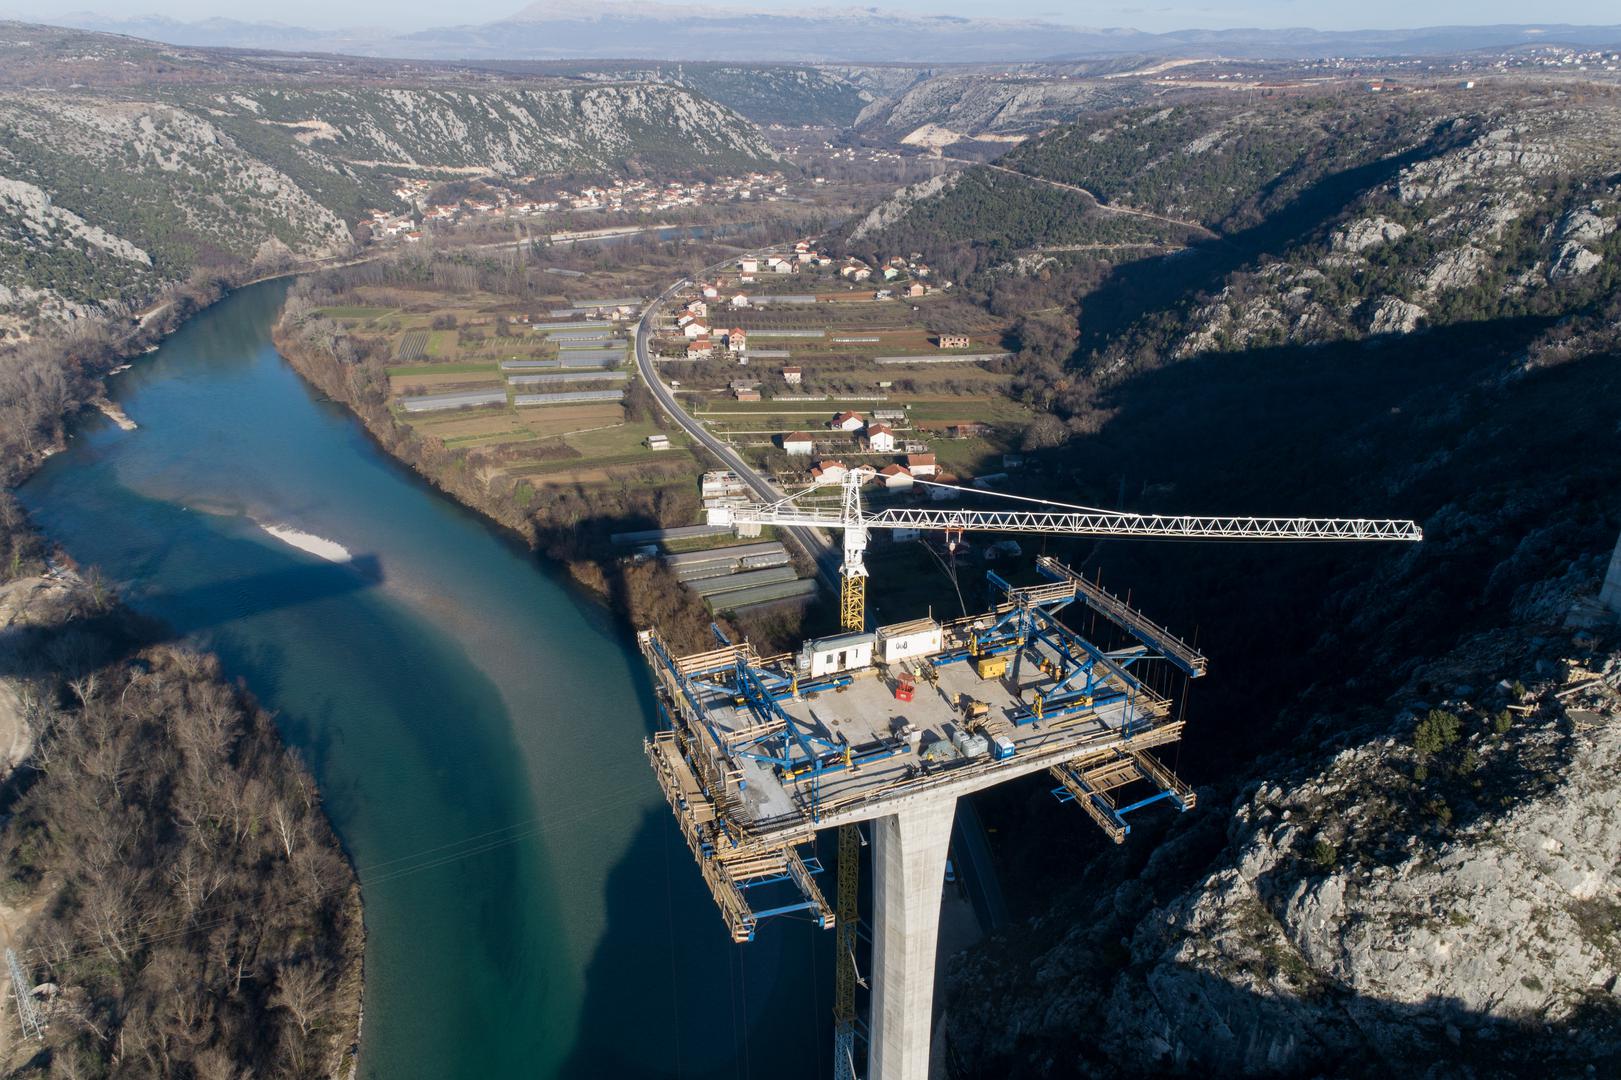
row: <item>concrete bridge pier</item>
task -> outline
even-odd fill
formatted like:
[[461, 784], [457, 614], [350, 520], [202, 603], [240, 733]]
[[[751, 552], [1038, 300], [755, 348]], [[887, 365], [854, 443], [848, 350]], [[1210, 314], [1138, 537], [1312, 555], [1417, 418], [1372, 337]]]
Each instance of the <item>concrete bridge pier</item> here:
[[945, 868], [957, 797], [949, 795], [908, 807], [873, 822], [874, 917], [873, 922], [873, 980], [869, 1080], [928, 1080], [931, 1041], [932, 999]]
[[1610, 562], [1600, 596], [1600, 603], [1610, 614], [1621, 615], [1621, 540], [1618, 541]]

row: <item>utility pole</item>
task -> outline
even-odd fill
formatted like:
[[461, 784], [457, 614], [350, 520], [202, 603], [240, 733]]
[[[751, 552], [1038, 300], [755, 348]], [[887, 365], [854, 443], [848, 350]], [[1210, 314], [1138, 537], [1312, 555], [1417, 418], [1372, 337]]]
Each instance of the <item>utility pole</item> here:
[[25, 976], [13, 949], [8, 947], [5, 951], [6, 960], [12, 982], [19, 1020], [24, 1037], [30, 1037], [43, 1041], [43, 1022], [38, 1013], [29, 982]]

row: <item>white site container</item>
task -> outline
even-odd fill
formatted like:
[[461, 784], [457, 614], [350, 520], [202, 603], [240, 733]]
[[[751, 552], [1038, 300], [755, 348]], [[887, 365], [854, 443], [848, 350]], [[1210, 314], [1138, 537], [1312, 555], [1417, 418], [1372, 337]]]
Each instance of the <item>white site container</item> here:
[[814, 640], [805, 644], [801, 667], [808, 667], [809, 675], [815, 677], [870, 667], [873, 661], [875, 638], [873, 633], [856, 633]]
[[979, 734], [960, 730], [955, 733], [953, 741], [956, 747], [963, 757], [967, 759], [973, 759], [986, 755], [989, 750], [989, 744], [986, 738]]
[[881, 627], [877, 631], [879, 659], [887, 665], [911, 658], [930, 655], [940, 652], [943, 646], [943, 632], [939, 623], [931, 619], [922, 619]]

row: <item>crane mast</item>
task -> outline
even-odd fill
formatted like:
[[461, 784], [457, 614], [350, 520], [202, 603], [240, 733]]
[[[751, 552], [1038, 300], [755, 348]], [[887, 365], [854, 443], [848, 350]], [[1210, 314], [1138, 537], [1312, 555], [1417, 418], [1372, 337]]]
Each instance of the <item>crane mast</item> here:
[[[992, 492], [968, 491], [1046, 507], [1039, 510], [978, 510], [893, 507], [869, 513], [862, 505], [861, 488], [876, 472], [868, 465], [848, 469], [841, 481], [839, 506], [802, 505], [796, 500], [834, 484], [817, 484], [771, 503], [710, 508], [707, 519], [711, 525], [794, 526], [843, 530], [840, 618], [842, 628], [856, 632], [865, 628], [866, 570], [864, 556], [871, 529], [942, 529], [951, 544], [967, 530], [1156, 539], [1219, 539], [1319, 541], [1422, 541], [1422, 529], [1413, 521], [1401, 519], [1333, 518], [1269, 518], [1192, 515], [1148, 515], [1071, 505]], [[914, 483], [939, 488], [954, 487], [914, 478]]]

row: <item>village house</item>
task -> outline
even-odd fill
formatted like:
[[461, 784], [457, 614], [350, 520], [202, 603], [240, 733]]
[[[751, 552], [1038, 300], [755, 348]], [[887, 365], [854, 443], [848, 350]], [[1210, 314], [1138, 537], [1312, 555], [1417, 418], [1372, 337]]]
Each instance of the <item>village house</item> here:
[[748, 257], [739, 260], [739, 269], [742, 274], [753, 275], [758, 273], [760, 265], [758, 258]]
[[932, 477], [937, 473], [936, 456], [931, 453], [911, 453], [906, 456], [905, 465], [909, 472], [916, 477]]
[[666, 451], [671, 448], [668, 436], [663, 434], [650, 434], [646, 439], [646, 444], [649, 449], [653, 451]]
[[862, 430], [866, 425], [864, 420], [859, 414], [852, 412], [841, 412], [832, 419], [829, 424], [830, 429], [852, 433]]
[[702, 300], [695, 299], [687, 303], [686, 310], [689, 314], [699, 318], [706, 317], [708, 313], [708, 305]]
[[988, 424], [976, 421], [970, 421], [949, 425], [945, 429], [946, 437], [954, 439], [963, 439], [982, 436], [988, 433], [990, 429]]
[[821, 460], [809, 471], [814, 482], [831, 484], [843, 482], [848, 474], [848, 468], [844, 463], [834, 460]]
[[917, 298], [926, 295], [927, 289], [922, 283], [914, 282], [908, 288], [907, 293], [909, 297]]
[[781, 368], [781, 372], [784, 382], [789, 385], [800, 385], [802, 382], [802, 368], [795, 366], [790, 366]]
[[814, 453], [814, 441], [810, 435], [802, 432], [794, 432], [782, 436], [782, 446], [785, 452], [791, 455], [809, 455]]
[[733, 327], [727, 333], [726, 337], [728, 350], [734, 354], [744, 352], [747, 347], [747, 337], [744, 329]]
[[930, 486], [925, 489], [930, 501], [944, 501], [953, 500], [960, 497], [958, 489], [959, 479], [955, 476], [947, 474], [937, 474], [934, 479], [935, 486]]
[[730, 306], [734, 309], [745, 308], [750, 306], [750, 300], [748, 296], [739, 292], [730, 299]]
[[713, 300], [719, 298], [719, 288], [715, 285], [707, 284], [702, 287], [702, 294], [705, 299]]
[[729, 470], [709, 470], [702, 475], [700, 486], [701, 496], [706, 499], [723, 496], [746, 495], [749, 489], [742, 479], [735, 473]]
[[686, 355], [689, 360], [709, 358], [713, 355], [714, 348], [712, 339], [707, 336], [694, 337], [689, 343]]
[[684, 335], [690, 339], [709, 336], [710, 332], [709, 328], [702, 323], [695, 320], [686, 323], [683, 327]]
[[738, 388], [733, 391], [734, 399], [741, 402], [758, 402], [762, 400], [761, 392], [757, 389], [751, 388]]
[[867, 429], [867, 437], [870, 449], [875, 452], [884, 453], [893, 452], [895, 448], [895, 437], [893, 429], [883, 424], [875, 424]]
[[970, 339], [968, 335], [952, 334], [941, 334], [937, 339], [937, 346], [941, 349], [967, 349], [970, 345]]
[[875, 482], [879, 483], [887, 490], [907, 490], [912, 488], [914, 483], [912, 475], [902, 466], [895, 464], [891, 464], [879, 470], [875, 478]]

